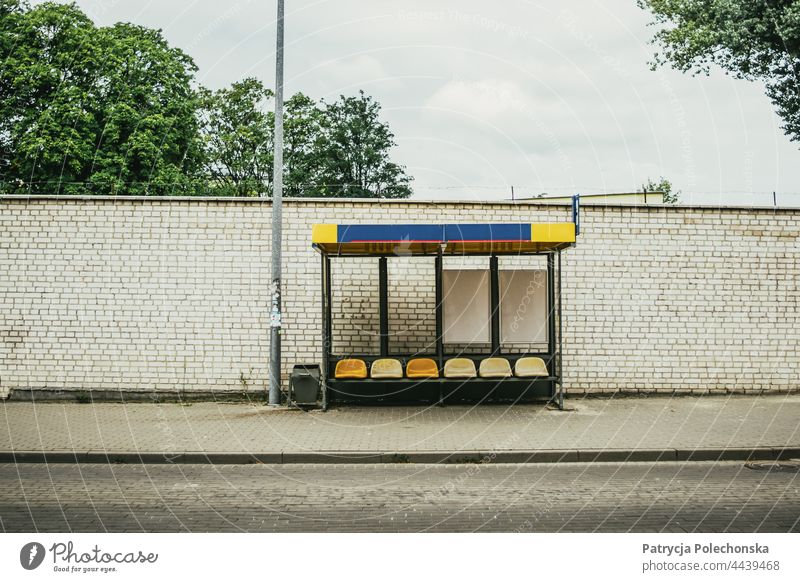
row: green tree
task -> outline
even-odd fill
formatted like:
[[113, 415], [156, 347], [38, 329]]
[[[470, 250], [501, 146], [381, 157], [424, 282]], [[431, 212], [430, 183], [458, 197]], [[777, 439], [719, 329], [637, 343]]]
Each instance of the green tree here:
[[738, 78], [765, 81], [767, 93], [784, 123], [783, 128], [792, 141], [800, 141], [800, 0], [637, 0], [639, 6], [652, 12], [657, 25], [662, 27], [655, 35], [653, 42], [661, 48], [651, 64], [653, 68], [666, 63], [681, 71], [707, 75], [714, 64]]
[[[202, 90], [200, 117], [204, 149], [203, 164], [214, 193], [241, 196], [255, 196], [265, 192], [271, 196], [274, 166], [274, 133], [273, 92], [256, 79], [248, 78], [216, 91]], [[314, 100], [298, 92], [286, 101], [284, 121], [284, 176], [285, 194], [289, 196], [302, 196], [306, 185], [314, 182], [319, 171], [320, 158], [319, 151], [322, 112]]]
[[217, 91], [201, 90], [201, 118], [202, 140], [204, 147], [203, 163], [205, 172], [215, 194], [241, 196], [255, 196], [260, 194], [265, 186], [271, 182], [273, 167], [273, 131], [272, 114], [268, 113], [267, 105], [274, 94], [256, 79], [249, 78]]
[[387, 123], [380, 121], [380, 105], [361, 90], [358, 96], [350, 97], [342, 96], [335, 102], [325, 103], [323, 137], [320, 153], [322, 161], [318, 184], [308, 194], [317, 196], [406, 198], [411, 194], [410, 182], [412, 178], [406, 174], [404, 168], [390, 161], [389, 155], [391, 148], [395, 145], [394, 136]]
[[[334, 103], [317, 102], [302, 93], [297, 93], [286, 101], [284, 124], [284, 187], [287, 196], [356, 197], [406, 197], [410, 194], [409, 179], [402, 167], [389, 161], [390, 148], [394, 146], [393, 135], [386, 124], [379, 119], [380, 106], [362, 93], [359, 97], [342, 97]], [[203, 91], [201, 120], [204, 148], [204, 166], [215, 193], [243, 196], [255, 195], [265, 190], [271, 196], [273, 174], [274, 116], [267, 104], [272, 98], [272, 92], [255, 79], [247, 79], [217, 91]]]
[[[160, 31], [124, 23], [98, 28], [76, 5], [47, 2], [31, 8], [25, 0], [0, 0], [0, 48], [4, 60], [0, 70], [0, 191], [43, 193], [180, 194], [207, 193], [244, 196], [272, 191], [274, 117], [271, 108], [272, 93], [255, 79], [246, 79], [220, 91], [194, 90], [195, 63], [183, 51], [169, 46]], [[402, 168], [388, 159], [394, 136], [379, 118], [380, 106], [362, 92], [360, 97], [343, 98], [329, 105], [297, 93], [286, 102], [284, 167], [287, 195], [408, 197], [410, 179]]]
[[651, 178], [648, 178], [647, 182], [641, 186], [640, 191], [643, 192], [660, 192], [664, 195], [663, 199], [664, 203], [670, 204], [674, 204], [678, 202], [681, 191], [673, 192], [673, 187], [671, 181], [661, 176], [657, 182]]
[[325, 162], [322, 154], [324, 139], [325, 116], [324, 111], [316, 101], [301, 93], [296, 93], [286, 103], [284, 126], [284, 161], [285, 193], [289, 196], [310, 196], [316, 193], [314, 185], [325, 179], [323, 175]]
[[189, 191], [197, 168], [199, 149], [197, 123], [195, 118], [196, 96], [191, 86], [196, 66], [184, 52], [169, 46], [159, 31], [124, 23], [99, 28], [73, 4], [45, 3], [32, 8], [22, 1], [1, 0], [0, 45], [5, 60], [0, 72], [0, 156], [7, 160], [5, 191], [70, 193], [169, 194]]

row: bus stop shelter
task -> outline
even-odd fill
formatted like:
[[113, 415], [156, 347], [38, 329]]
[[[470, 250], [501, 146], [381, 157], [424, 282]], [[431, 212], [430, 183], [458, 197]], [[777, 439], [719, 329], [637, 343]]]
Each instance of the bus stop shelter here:
[[[323, 409], [334, 403], [385, 404], [510, 403], [549, 400], [562, 407], [564, 398], [562, 379], [562, 282], [561, 253], [575, 244], [577, 221], [558, 223], [406, 224], [318, 224], [313, 226], [312, 246], [321, 256], [322, 353], [321, 382]], [[378, 261], [379, 353], [336, 353], [333, 347], [332, 288], [332, 264], [342, 258]], [[507, 350], [501, 345], [500, 322], [501, 307], [499, 258], [504, 256], [544, 256], [546, 271], [546, 348], [533, 351]], [[390, 340], [388, 261], [407, 261], [423, 257], [434, 258], [435, 340], [428, 351], [415, 353], [393, 351]], [[487, 261], [490, 310], [490, 340], [481, 351], [456, 349], [446, 344], [444, 330], [443, 263], [445, 258], [455, 256], [484, 257]]]

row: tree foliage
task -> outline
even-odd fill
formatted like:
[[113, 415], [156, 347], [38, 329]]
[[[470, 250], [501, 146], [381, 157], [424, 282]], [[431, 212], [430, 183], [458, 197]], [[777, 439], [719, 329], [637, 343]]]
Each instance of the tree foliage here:
[[[410, 179], [402, 167], [390, 161], [390, 150], [396, 144], [387, 123], [380, 121], [380, 106], [370, 97], [361, 92], [357, 97], [341, 97], [332, 103], [318, 102], [299, 92], [286, 101], [284, 123], [284, 187], [288, 196], [351, 197], [407, 197], [411, 194]], [[265, 189], [271, 193], [273, 175], [274, 117], [267, 105], [274, 95], [256, 79], [246, 79], [225, 89], [203, 92], [201, 119], [203, 132], [204, 164], [217, 192], [235, 195], [255, 195]]]
[[167, 44], [160, 31], [124, 23], [99, 28], [74, 5], [46, 3], [30, 8], [21, 1], [2, 0], [0, 42], [5, 60], [0, 72], [0, 157], [7, 159], [6, 175], [15, 179], [9, 187], [14, 191], [58, 193], [89, 192], [141, 194], [169, 194], [186, 186], [194, 171], [198, 149], [195, 95], [191, 85], [196, 68], [190, 57]]
[[[125, 23], [99, 28], [75, 5], [48, 2], [32, 7], [24, 0], [0, 0], [0, 181], [0, 192], [43, 193], [160, 194], [209, 194], [247, 196], [272, 192], [274, 115], [272, 111], [272, 92], [256, 79], [247, 79], [215, 92], [196, 86], [196, 67], [190, 56], [168, 44], [160, 31]], [[379, 119], [380, 105], [362, 93], [357, 97], [342, 97], [329, 105], [298, 93], [286, 101], [285, 113], [284, 179], [287, 196], [409, 196], [409, 179], [403, 168], [388, 160], [395, 138], [386, 124]]]
[[653, 42], [661, 48], [655, 56], [652, 66], [668, 64], [681, 71], [696, 74], [708, 74], [712, 65], [716, 65], [738, 78], [765, 81], [767, 93], [784, 123], [783, 128], [792, 141], [800, 141], [800, 0], [637, 0], [639, 5], [653, 13], [656, 24], [662, 27], [655, 35]]
[[271, 183], [273, 164], [273, 141], [271, 116], [266, 112], [266, 104], [273, 96], [272, 92], [255, 79], [246, 79], [227, 88], [217, 91], [201, 90], [201, 122], [203, 150], [203, 166], [216, 194], [237, 196], [247, 196], [260, 195], [266, 183]]
[[667, 179], [662, 176], [656, 181], [649, 177], [646, 183], [642, 184], [640, 191], [643, 192], [659, 192], [663, 193], [663, 202], [667, 204], [676, 204], [679, 200], [681, 191], [673, 192], [673, 186], [670, 180]]
[[314, 186], [324, 180], [323, 171], [324, 161], [320, 152], [326, 139], [325, 135], [326, 125], [325, 112], [318, 102], [301, 93], [297, 93], [285, 102], [284, 135], [284, 183], [285, 193], [289, 196], [311, 196], [320, 195]]
[[317, 186], [313, 188], [311, 195], [351, 197], [378, 196], [389, 198], [402, 198], [411, 195], [410, 180], [403, 168], [389, 160], [388, 152], [394, 144], [394, 136], [387, 124], [380, 121], [380, 105], [362, 91], [355, 97], [340, 96], [338, 100], [325, 105], [322, 137], [319, 152], [321, 159], [320, 173]]

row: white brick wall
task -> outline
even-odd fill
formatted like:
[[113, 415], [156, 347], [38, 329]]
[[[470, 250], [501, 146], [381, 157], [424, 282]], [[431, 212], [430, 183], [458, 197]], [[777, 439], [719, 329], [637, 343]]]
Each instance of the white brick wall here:
[[[0, 390], [265, 391], [267, 383], [269, 350], [270, 204], [259, 200], [23, 198], [0, 197]], [[564, 254], [565, 385], [572, 391], [708, 391], [795, 390], [800, 384], [798, 305], [800, 210], [583, 207], [579, 246]], [[286, 200], [284, 214], [284, 374], [296, 363], [320, 360], [320, 258], [309, 246], [313, 222], [362, 222], [549, 221], [569, 219], [567, 208], [530, 205]], [[377, 261], [334, 260], [335, 347], [342, 351], [377, 351], [378, 342]], [[421, 351], [434, 340], [434, 322], [419, 314], [433, 314], [432, 259], [390, 261], [392, 348]]]

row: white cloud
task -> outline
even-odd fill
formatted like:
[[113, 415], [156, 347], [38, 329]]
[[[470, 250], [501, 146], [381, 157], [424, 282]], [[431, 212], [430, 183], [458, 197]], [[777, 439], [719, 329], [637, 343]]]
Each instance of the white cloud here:
[[500, 79], [482, 79], [477, 81], [452, 81], [447, 83], [433, 94], [427, 103], [428, 108], [440, 109], [459, 113], [492, 123], [507, 121], [509, 117], [519, 116], [520, 112], [524, 111], [531, 100], [514, 82]]

